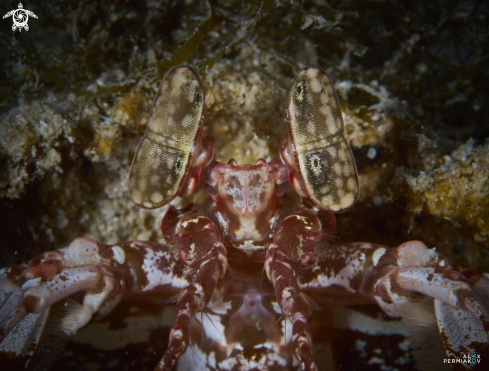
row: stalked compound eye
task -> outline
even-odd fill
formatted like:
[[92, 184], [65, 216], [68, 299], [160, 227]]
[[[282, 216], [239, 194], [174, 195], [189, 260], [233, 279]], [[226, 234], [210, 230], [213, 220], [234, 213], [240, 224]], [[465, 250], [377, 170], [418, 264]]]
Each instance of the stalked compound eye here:
[[304, 190], [314, 203], [328, 211], [339, 212], [349, 209], [356, 201], [359, 190], [357, 172], [351, 150], [345, 138], [343, 120], [335, 90], [332, 82], [326, 72], [315, 66], [310, 66], [301, 70], [294, 80], [288, 96], [288, 125], [292, 151], [294, 155], [294, 167], [300, 178]]
[[151, 110], [146, 132], [135, 154], [128, 182], [129, 193], [132, 200], [138, 206], [149, 209], [158, 208], [168, 203], [178, 195], [189, 169], [195, 145], [202, 133], [204, 109], [204, 94], [201, 82], [197, 74], [191, 67], [180, 66], [171, 70], [162, 81]]

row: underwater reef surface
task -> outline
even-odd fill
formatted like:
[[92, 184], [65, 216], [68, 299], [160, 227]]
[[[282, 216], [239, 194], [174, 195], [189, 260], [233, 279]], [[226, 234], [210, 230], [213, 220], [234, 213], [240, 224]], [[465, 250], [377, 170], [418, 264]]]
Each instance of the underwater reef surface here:
[[[26, 1], [23, 6], [38, 15], [38, 19], [29, 18], [29, 31], [11, 32], [11, 19], [2, 20], [0, 33], [0, 267], [19, 263], [43, 251], [65, 246], [77, 236], [86, 236], [108, 244], [126, 240], [161, 240], [160, 223], [166, 209], [141, 210], [130, 202], [125, 185], [134, 153], [145, 129], [148, 113], [161, 79], [170, 68], [184, 63], [195, 68], [203, 80], [206, 96], [206, 134], [216, 138], [217, 159], [226, 163], [232, 157], [240, 164], [253, 163], [259, 158], [277, 159], [279, 142], [286, 131], [286, 94], [294, 76], [304, 66], [315, 63], [326, 70], [335, 83], [345, 121], [345, 130], [357, 163], [361, 188], [359, 202], [346, 213], [338, 215], [338, 241], [366, 241], [395, 246], [406, 240], [419, 239], [464, 266], [489, 272], [489, 50], [488, 3], [480, 1], [285, 1], [276, 0], [226, 1], [81, 1]], [[3, 1], [0, 5], [1, 15], [17, 7], [17, 1]], [[181, 199], [171, 204], [182, 205]]]

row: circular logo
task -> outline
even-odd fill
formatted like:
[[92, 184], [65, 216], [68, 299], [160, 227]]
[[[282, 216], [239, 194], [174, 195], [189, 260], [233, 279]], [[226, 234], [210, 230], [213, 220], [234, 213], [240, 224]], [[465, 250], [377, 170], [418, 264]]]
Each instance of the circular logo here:
[[12, 16], [13, 23], [12, 27], [12, 31], [25, 29], [27, 32], [29, 29], [28, 20], [30, 16], [37, 19], [37, 15], [31, 11], [24, 9], [22, 4], [19, 2], [18, 8], [9, 12], [3, 16], [4, 19], [8, 17]]
[[20, 9], [20, 8], [15, 10], [12, 17], [14, 25], [19, 28], [23, 28], [27, 26], [28, 18], [28, 14], [26, 10], [24, 9]]

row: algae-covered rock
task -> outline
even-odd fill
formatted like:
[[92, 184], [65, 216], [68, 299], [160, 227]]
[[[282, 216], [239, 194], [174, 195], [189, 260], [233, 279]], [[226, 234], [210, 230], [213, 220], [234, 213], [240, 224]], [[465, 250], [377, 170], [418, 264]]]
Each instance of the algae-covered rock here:
[[414, 214], [422, 213], [424, 207], [427, 213], [441, 217], [457, 225], [475, 226], [478, 232], [473, 236], [475, 240], [485, 241], [488, 237], [489, 231], [489, 144], [474, 147], [474, 142], [471, 138], [469, 141], [441, 159], [435, 157], [433, 161], [440, 165], [428, 172], [421, 171], [415, 176], [405, 172], [403, 168], [398, 169], [395, 181], [401, 183], [405, 182], [409, 188], [407, 208]]

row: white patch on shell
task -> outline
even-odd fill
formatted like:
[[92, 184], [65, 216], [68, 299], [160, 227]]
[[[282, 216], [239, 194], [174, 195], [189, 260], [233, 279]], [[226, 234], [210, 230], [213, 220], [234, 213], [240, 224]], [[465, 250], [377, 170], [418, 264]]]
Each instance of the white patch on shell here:
[[346, 162], [348, 158], [347, 153], [348, 153], [347, 150], [343, 149], [339, 149], [338, 151], [338, 155], [339, 159], [343, 162]]
[[310, 268], [318, 274], [317, 278], [300, 286], [303, 289], [310, 287], [314, 288], [321, 287], [328, 287], [334, 285], [338, 285], [346, 289], [351, 292], [355, 292], [351, 287], [351, 281], [358, 273], [364, 269], [364, 264], [366, 259], [365, 252], [371, 249], [372, 245], [358, 246], [353, 252], [349, 246], [340, 245], [331, 250], [328, 250], [327, 254], [322, 257], [322, 259], [333, 260], [344, 260], [344, 267], [338, 272], [331, 272], [327, 274], [321, 273], [321, 269], [318, 264]]
[[[150, 159], [149, 166], [150, 164], [151, 169], [156, 170], [160, 167], [161, 161], [158, 151], [154, 154], [156, 155], [154, 158]], [[140, 187], [143, 187], [143, 182], [141, 179], [140, 183]]]
[[334, 124], [334, 120], [331, 119], [334, 117], [332, 112], [330, 106], [326, 105], [322, 105], [319, 109], [321, 113], [325, 116], [327, 120], [326, 123], [328, 126], [328, 128], [331, 133], [336, 131], [336, 127]]
[[273, 310], [278, 314], [281, 315], [283, 314], [281, 309], [278, 303], [279, 302], [273, 301], [271, 302]]
[[339, 163], [335, 163], [333, 166], [333, 170], [335, 171], [336, 175], [340, 176], [342, 173], [342, 167]]
[[356, 192], [357, 190], [357, 184], [353, 178], [349, 178], [347, 182], [347, 186], [348, 190]]
[[306, 75], [312, 80], [316, 80], [316, 76], [317, 76], [319, 70], [317, 68], [311, 67], [306, 70]]
[[354, 198], [353, 194], [347, 194], [341, 198], [340, 203], [341, 208], [346, 208], [352, 205], [354, 201], [355, 198]]
[[333, 211], [337, 211], [340, 210], [340, 206], [336, 204], [331, 204], [333, 205], [329, 205], [329, 209]]
[[171, 96], [176, 96], [180, 95], [181, 91], [181, 88], [187, 78], [186, 73], [181, 71], [177, 71], [173, 76], [171, 82], [172, 87]]
[[[319, 80], [310, 76], [309, 73], [310, 70], [311, 72], [311, 68], [308, 72], [308, 76], [311, 77], [310, 83], [311, 89], [314, 93], [319, 93], [321, 90], [321, 84]], [[317, 71], [316, 72], [317, 74]]]
[[222, 296], [218, 295], [216, 290], [211, 298], [206, 308], [207, 309], [217, 314], [221, 315], [225, 315], [229, 312], [228, 311], [232, 309], [232, 302], [230, 301], [223, 301], [223, 300]]
[[123, 249], [119, 246], [113, 246], [112, 249], [112, 251], [114, 255], [114, 260], [119, 264], [123, 264], [125, 261], [125, 253]]
[[297, 321], [305, 323], [307, 323], [307, 320], [303, 314], [299, 312], [295, 312], [292, 317], [292, 322], [295, 323]]
[[151, 196], [150, 200], [155, 204], [157, 204], [163, 201], [163, 195], [159, 192], [154, 192]]
[[372, 258], [374, 266], [378, 266], [377, 265], [381, 257], [385, 254], [387, 250], [384, 248], [378, 248], [374, 253], [372, 256]]
[[325, 105], [329, 102], [329, 99], [327, 94], [326, 93], [322, 93], [324, 94], [321, 94], [320, 99], [322, 104]]
[[172, 262], [172, 259], [168, 252], [160, 251], [155, 251], [147, 247], [144, 257], [142, 268], [148, 281], [147, 285], [144, 287], [144, 291], [149, 291], [157, 287], [167, 284], [171, 284], [172, 287], [181, 288], [188, 286], [189, 282], [182, 277], [174, 275], [170, 267], [166, 267], [168, 272], [164, 272], [158, 267], [157, 262], [164, 258]]
[[334, 203], [332, 196], [328, 195], [328, 196], [323, 197], [321, 201], [323, 206], [328, 206], [328, 207]]
[[230, 370], [234, 369], [237, 364], [237, 358], [233, 356], [233, 357], [226, 358], [226, 359], [220, 362], [219, 363], [219, 370]]
[[262, 250], [265, 247], [261, 246], [255, 246], [254, 244], [254, 240], [245, 240], [243, 244], [241, 245], [236, 246], [236, 248], [243, 251], [249, 256], [251, 256], [252, 253], [256, 251]]
[[185, 128], [189, 126], [194, 120], [192, 115], [188, 114], [183, 119], [181, 123], [181, 126], [185, 127]]

